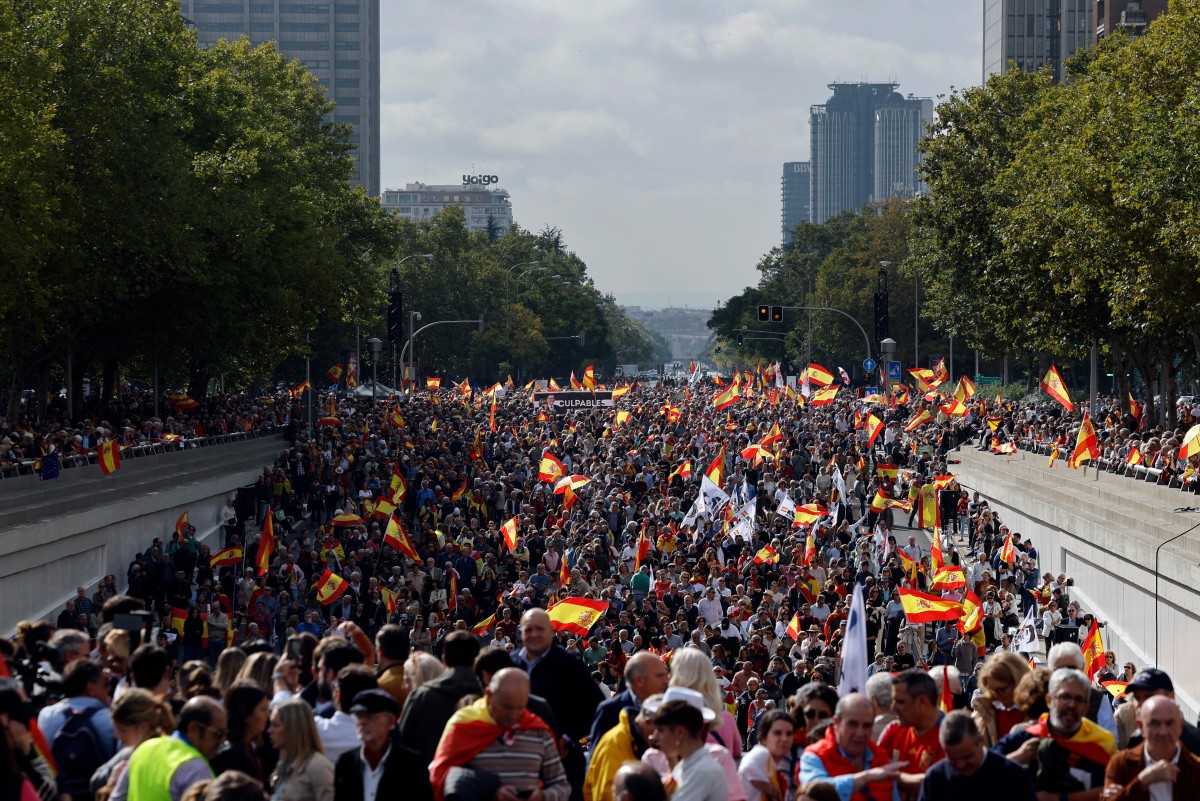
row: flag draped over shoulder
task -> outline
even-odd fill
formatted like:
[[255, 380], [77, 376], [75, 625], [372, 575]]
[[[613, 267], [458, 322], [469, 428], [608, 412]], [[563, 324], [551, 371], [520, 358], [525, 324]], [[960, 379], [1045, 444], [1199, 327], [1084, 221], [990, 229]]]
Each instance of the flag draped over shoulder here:
[[[433, 760], [429, 766], [431, 783], [438, 801], [443, 801], [445, 783], [451, 768], [468, 764], [494, 742], [512, 731], [503, 728], [494, 722], [487, 708], [487, 699], [484, 697], [456, 711], [447, 723]], [[527, 731], [541, 729], [550, 733], [549, 726], [537, 715], [525, 709], [514, 729]]]
[[1082, 719], [1082, 726], [1071, 737], [1066, 738], [1053, 735], [1049, 729], [1047, 713], [1043, 713], [1038, 722], [1025, 729], [1028, 734], [1041, 739], [1052, 739], [1071, 753], [1102, 766], [1106, 766], [1115, 752], [1115, 743], [1113, 735], [1087, 718]]

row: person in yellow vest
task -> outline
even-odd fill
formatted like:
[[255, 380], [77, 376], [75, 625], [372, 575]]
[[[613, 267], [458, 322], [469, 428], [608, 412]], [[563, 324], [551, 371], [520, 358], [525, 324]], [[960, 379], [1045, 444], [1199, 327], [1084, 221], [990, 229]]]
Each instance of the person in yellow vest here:
[[110, 801], [179, 801], [192, 785], [214, 778], [210, 762], [226, 739], [228, 733], [226, 713], [220, 702], [208, 696], [198, 696], [188, 701], [180, 711], [175, 732], [170, 735], [152, 738], [139, 745], [130, 758], [128, 768], [110, 797]]
[[[653, 716], [644, 704], [640, 710], [624, 708], [619, 711], [618, 723], [602, 735], [592, 751], [583, 787], [583, 801], [609, 801], [612, 797], [612, 786], [618, 770], [626, 763], [639, 761], [649, 746], [646, 729], [653, 726]], [[657, 709], [662, 700], [662, 694], [654, 694], [647, 699], [649, 709]]]

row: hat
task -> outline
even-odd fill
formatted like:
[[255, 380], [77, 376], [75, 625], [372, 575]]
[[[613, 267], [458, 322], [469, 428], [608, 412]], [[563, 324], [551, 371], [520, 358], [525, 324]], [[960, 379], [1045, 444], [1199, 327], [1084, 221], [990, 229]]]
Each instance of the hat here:
[[370, 714], [384, 712], [399, 716], [399, 706], [393, 696], [384, 690], [371, 689], [361, 691], [354, 696], [353, 705], [349, 711], [353, 714]]
[[1173, 682], [1167, 673], [1157, 668], [1147, 667], [1137, 673], [1133, 680], [1127, 686], [1126, 691], [1141, 690], [1155, 692], [1159, 691], [1174, 692]]
[[682, 701], [700, 710], [704, 721], [708, 723], [715, 720], [716, 714], [705, 705], [703, 694], [695, 690], [679, 686], [671, 686], [661, 695], [654, 695], [642, 701], [642, 708], [650, 715], [656, 714], [662, 705], [674, 701]]
[[811, 633], [821, 633], [821, 629], [815, 624], [808, 626], [807, 631]]

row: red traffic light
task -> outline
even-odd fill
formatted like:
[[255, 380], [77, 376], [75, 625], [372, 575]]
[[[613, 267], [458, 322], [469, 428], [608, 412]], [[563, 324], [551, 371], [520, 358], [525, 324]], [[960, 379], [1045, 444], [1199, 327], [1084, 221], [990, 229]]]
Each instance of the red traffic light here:
[[770, 310], [770, 320], [773, 322], [783, 322], [783, 308], [780, 306], [772, 306]]

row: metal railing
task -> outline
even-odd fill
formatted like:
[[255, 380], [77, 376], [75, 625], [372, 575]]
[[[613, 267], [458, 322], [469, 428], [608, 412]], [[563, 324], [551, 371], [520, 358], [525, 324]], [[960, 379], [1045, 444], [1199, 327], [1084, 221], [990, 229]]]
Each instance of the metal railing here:
[[[1122, 459], [1102, 458], [1088, 462], [1089, 465], [1108, 473], [1187, 492], [1196, 491], [1196, 479], [1183, 482], [1178, 471], [1160, 469], [1143, 464], [1133, 465]], [[1060, 458], [1066, 460], [1073, 450], [1067, 447], [1059, 447], [1051, 443], [1023, 439], [1016, 441], [1017, 448], [1022, 451], [1048, 457], [1053, 449], [1057, 449]]]

